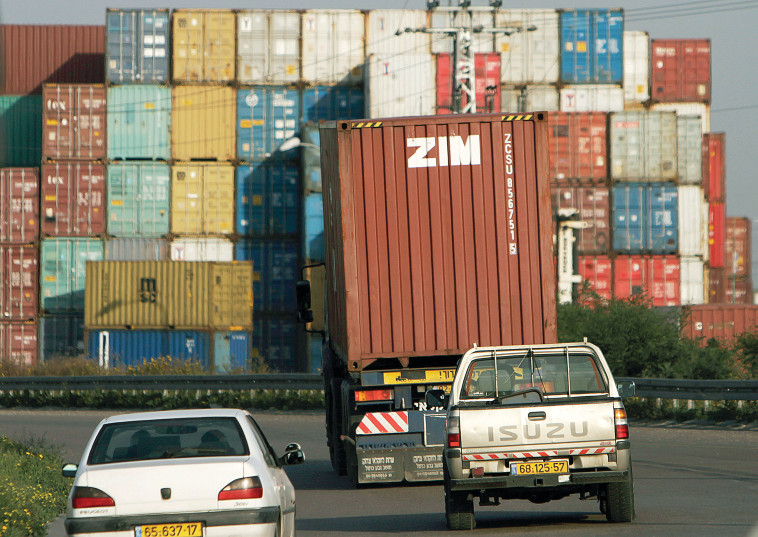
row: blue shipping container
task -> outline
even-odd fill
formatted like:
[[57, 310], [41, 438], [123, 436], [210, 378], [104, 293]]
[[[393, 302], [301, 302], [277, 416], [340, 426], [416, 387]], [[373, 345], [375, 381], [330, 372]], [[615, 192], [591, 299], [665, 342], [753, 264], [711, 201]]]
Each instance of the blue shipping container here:
[[334, 120], [357, 119], [364, 118], [364, 93], [361, 88], [345, 86], [318, 86], [303, 90], [303, 102], [302, 123], [311, 122], [317, 123], [321, 120]]
[[153, 359], [167, 357], [198, 362], [207, 370], [210, 363], [209, 333], [200, 331], [162, 330], [93, 330], [87, 334], [87, 356], [104, 366], [114, 367], [123, 366], [128, 367], [141, 365]]
[[294, 372], [299, 370], [298, 357], [298, 334], [301, 328], [297, 321], [297, 314], [293, 312], [287, 315], [275, 316], [255, 316], [254, 321], [252, 355], [254, 359], [260, 359], [276, 371], [287, 372]]
[[170, 197], [170, 169], [168, 164], [153, 162], [138, 162], [111, 163], [107, 167], [107, 233], [115, 237], [163, 237], [169, 233]]
[[235, 250], [235, 258], [239, 261], [253, 261], [254, 269], [254, 280], [253, 287], [255, 312], [291, 312], [297, 309], [295, 289], [299, 276], [299, 244], [297, 240], [243, 238], [236, 243]]
[[324, 228], [323, 201], [321, 193], [309, 193], [304, 198], [304, 214], [303, 237], [304, 243], [303, 256], [306, 263], [325, 262]]
[[170, 131], [172, 108], [171, 88], [153, 85], [132, 85], [128, 86], [109, 87], [107, 94], [107, 155], [109, 160], [128, 159], [155, 160], [168, 160], [171, 156]]
[[238, 89], [237, 94], [237, 113], [236, 124], [237, 146], [237, 157], [240, 161], [249, 162], [263, 161], [269, 158], [294, 158], [291, 154], [277, 152], [278, 147], [286, 140], [297, 135], [300, 110], [300, 91], [290, 87], [258, 86], [247, 89]]
[[266, 162], [239, 166], [237, 170], [237, 233], [241, 235], [262, 237], [269, 236], [297, 235], [299, 231], [299, 200], [300, 196], [299, 169], [296, 163], [282, 162]]
[[213, 360], [215, 373], [228, 373], [232, 371], [249, 371], [252, 346], [251, 333], [242, 331], [225, 331], [214, 333], [214, 349]]
[[678, 192], [675, 185], [667, 183], [625, 183], [613, 187], [613, 247], [616, 252], [627, 254], [667, 254], [676, 253], [678, 249]]
[[624, 19], [622, 10], [591, 9], [563, 10], [560, 17], [561, 32], [561, 81], [570, 84], [623, 84], [623, 25]]
[[108, 9], [106, 13], [106, 76], [109, 83], [116, 84], [154, 84], [167, 83], [169, 79], [169, 11], [165, 9]]
[[306, 123], [301, 129], [301, 139], [304, 144], [302, 147], [302, 166], [303, 172], [304, 192], [322, 192], [322, 186], [320, 150], [320, 133], [318, 124], [312, 123]]
[[42, 316], [39, 320], [39, 360], [45, 362], [55, 358], [61, 357], [84, 356], [84, 317], [83, 313], [66, 315]]

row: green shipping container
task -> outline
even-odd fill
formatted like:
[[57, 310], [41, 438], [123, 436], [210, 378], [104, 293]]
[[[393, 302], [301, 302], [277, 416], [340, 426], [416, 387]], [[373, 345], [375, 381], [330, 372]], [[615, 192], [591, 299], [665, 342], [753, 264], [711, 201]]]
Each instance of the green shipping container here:
[[0, 96], [0, 166], [5, 167], [39, 166], [42, 156], [42, 95], [12, 96]]
[[87, 329], [111, 329], [122, 328], [145, 329], [203, 329], [252, 330], [253, 292], [253, 262], [212, 262], [158, 261], [106, 262], [88, 263], [86, 268], [85, 325]]
[[41, 302], [40, 307], [43, 313], [80, 313], [84, 311], [84, 304], [86, 269], [86, 262], [102, 260], [104, 255], [104, 245], [102, 240], [86, 238], [51, 238], [42, 240], [40, 250], [40, 280]]
[[170, 139], [169, 139], [172, 102], [171, 88], [153, 85], [125, 85], [109, 87], [107, 95], [107, 155], [110, 160], [122, 159], [167, 160], [171, 157]]
[[109, 164], [107, 171], [107, 232], [111, 237], [164, 237], [169, 233], [170, 197], [170, 169], [168, 164], [163, 163], [130, 161], [126, 162]]

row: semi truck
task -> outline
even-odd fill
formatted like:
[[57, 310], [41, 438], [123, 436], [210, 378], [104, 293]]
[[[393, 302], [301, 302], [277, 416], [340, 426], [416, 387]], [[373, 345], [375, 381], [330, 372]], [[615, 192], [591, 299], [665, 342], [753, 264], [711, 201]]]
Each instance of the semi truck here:
[[[347, 475], [353, 484], [443, 480], [445, 401], [435, 394], [449, 393], [458, 361], [471, 346], [538, 344], [556, 342], [556, 287], [548, 174], [548, 124], [546, 112], [519, 114], [485, 114], [434, 116], [324, 122], [320, 126], [325, 238], [325, 326], [323, 331], [322, 362], [326, 408], [326, 435], [333, 467], [339, 475]], [[311, 320], [311, 289], [307, 280], [298, 282], [298, 312], [303, 323]]]

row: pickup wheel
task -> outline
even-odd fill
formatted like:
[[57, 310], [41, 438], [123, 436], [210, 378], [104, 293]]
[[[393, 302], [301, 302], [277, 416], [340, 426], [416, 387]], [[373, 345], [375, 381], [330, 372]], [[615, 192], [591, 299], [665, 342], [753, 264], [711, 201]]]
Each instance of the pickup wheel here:
[[609, 522], [631, 522], [635, 516], [634, 503], [634, 495], [632, 474], [630, 469], [629, 477], [626, 481], [609, 483], [606, 485], [605, 512], [606, 517]]
[[476, 526], [474, 514], [474, 501], [468, 498], [466, 493], [456, 492], [451, 491], [447, 479], [444, 484], [445, 494], [445, 511], [448, 530], [473, 530]]

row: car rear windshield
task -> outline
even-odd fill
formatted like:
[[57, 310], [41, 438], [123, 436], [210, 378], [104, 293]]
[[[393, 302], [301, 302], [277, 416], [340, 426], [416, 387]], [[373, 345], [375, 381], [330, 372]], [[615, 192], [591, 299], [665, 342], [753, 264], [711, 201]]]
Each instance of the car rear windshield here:
[[179, 419], [134, 421], [106, 424], [101, 430], [94, 443], [89, 456], [88, 464], [100, 464], [172, 458], [234, 456], [250, 454], [247, 443], [237, 420], [232, 417], [209, 417], [205, 418], [183, 418]]

